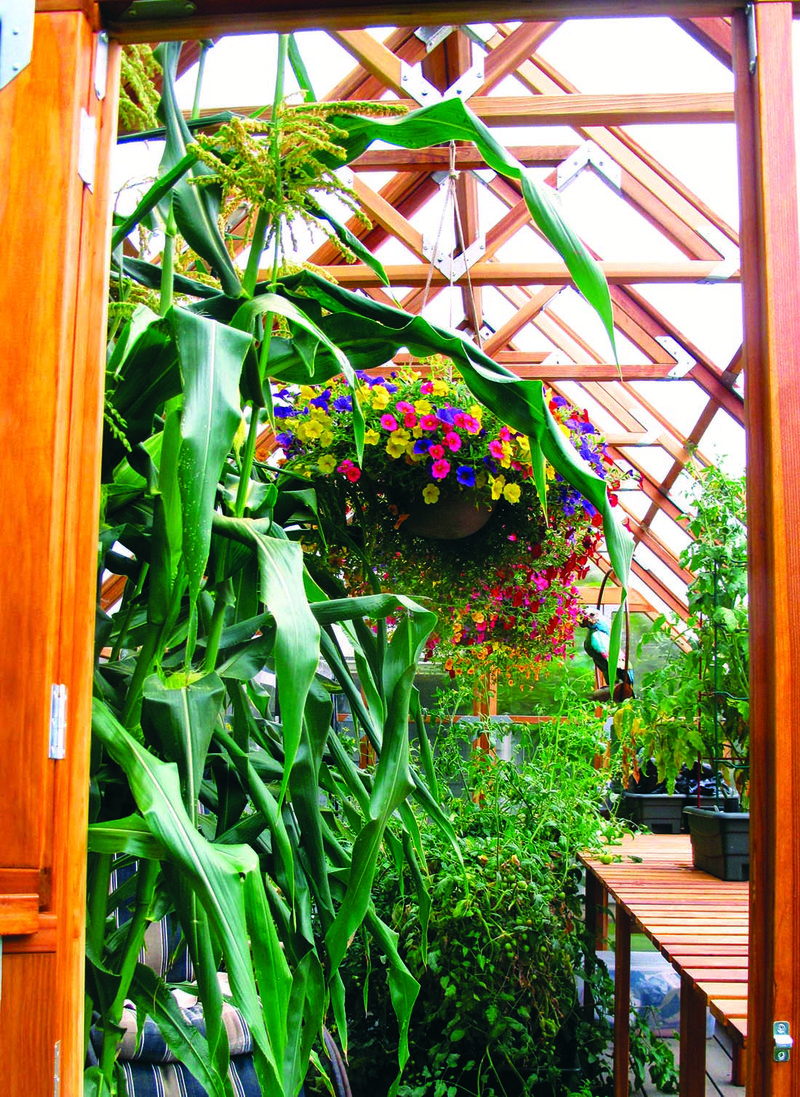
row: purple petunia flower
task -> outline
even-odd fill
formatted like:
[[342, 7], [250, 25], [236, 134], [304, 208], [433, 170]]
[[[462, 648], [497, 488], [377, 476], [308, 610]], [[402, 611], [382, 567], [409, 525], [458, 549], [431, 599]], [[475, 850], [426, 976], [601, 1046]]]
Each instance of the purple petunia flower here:
[[353, 408], [352, 397], [348, 395], [342, 395], [333, 400], [333, 407], [336, 411], [343, 412], [351, 412]]
[[330, 400], [331, 392], [331, 388], [327, 388], [316, 397], [309, 401], [310, 405], [321, 408], [327, 408]]
[[431, 440], [424, 438], [420, 438], [415, 442], [413, 452], [416, 454], [423, 454], [427, 453], [431, 445]]
[[293, 444], [295, 437], [293, 433], [289, 432], [281, 432], [276, 435], [276, 440], [278, 443], [284, 450], [288, 448]]
[[294, 408], [281, 405], [276, 405], [274, 408], [274, 414], [276, 418], [287, 418], [293, 416], [295, 413]]
[[459, 413], [460, 409], [449, 406], [446, 408], [442, 408], [437, 411], [437, 415], [440, 421], [446, 423], [451, 426], [455, 425], [455, 418]]
[[457, 470], [457, 482], [468, 487], [473, 487], [475, 484], [475, 472], [473, 468], [469, 466], [460, 466]]
[[551, 400], [551, 404], [557, 407], [563, 407], [567, 406], [568, 402], [563, 396], [555, 395]]

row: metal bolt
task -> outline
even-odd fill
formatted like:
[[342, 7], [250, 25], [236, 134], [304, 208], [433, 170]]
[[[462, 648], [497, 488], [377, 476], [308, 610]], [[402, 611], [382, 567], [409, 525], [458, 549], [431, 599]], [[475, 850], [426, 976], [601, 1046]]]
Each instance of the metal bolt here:
[[13, 28], [12, 29], [12, 35], [16, 36], [20, 34], [20, 29], [16, 27], [15, 27]]
[[11, 65], [11, 71], [16, 72], [20, 70], [20, 65], [16, 63], [15, 63]]

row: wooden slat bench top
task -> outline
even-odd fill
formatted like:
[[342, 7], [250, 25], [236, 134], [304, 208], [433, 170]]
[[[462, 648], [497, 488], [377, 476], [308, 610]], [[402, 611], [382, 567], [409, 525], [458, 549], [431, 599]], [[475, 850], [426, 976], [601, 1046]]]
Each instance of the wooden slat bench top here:
[[[747, 1033], [749, 886], [747, 882], [722, 881], [693, 868], [689, 836], [682, 835], [637, 835], [608, 850], [620, 858], [608, 864], [589, 857], [581, 858], [588, 869], [626, 915], [624, 926], [641, 929], [682, 976], [684, 992], [689, 996], [685, 1016], [697, 1018], [697, 1008], [708, 1006], [716, 1019], [727, 1027], [739, 1055], [746, 1045]], [[698, 1054], [705, 1055], [704, 1033], [682, 1033], [682, 1051], [685, 1038]]]

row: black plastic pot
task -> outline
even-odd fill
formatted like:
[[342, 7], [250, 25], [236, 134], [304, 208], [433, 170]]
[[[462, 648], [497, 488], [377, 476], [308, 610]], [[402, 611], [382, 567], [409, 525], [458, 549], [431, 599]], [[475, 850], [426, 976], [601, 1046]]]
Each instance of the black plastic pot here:
[[735, 812], [719, 812], [696, 807], [686, 807], [685, 813], [688, 820], [693, 852], [693, 863], [695, 867], [723, 880], [744, 881], [749, 879], [749, 813]]
[[681, 833], [682, 815], [686, 802], [685, 795], [670, 795], [661, 792], [651, 793], [638, 793], [624, 792], [621, 797], [619, 815], [641, 826], [647, 826], [653, 833], [670, 834]]

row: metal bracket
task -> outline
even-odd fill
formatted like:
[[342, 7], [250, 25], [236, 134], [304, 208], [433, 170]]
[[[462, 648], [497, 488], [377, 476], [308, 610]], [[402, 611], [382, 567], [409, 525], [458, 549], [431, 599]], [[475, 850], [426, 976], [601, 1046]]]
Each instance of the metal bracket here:
[[452, 32], [456, 29], [456, 25], [447, 25], [443, 26], [423, 26], [418, 28], [414, 31], [414, 35], [420, 40], [425, 43], [427, 53], [431, 52], [440, 44], [447, 39]]
[[697, 363], [674, 338], [668, 335], [655, 336], [657, 343], [676, 361], [676, 365], [670, 370], [667, 376], [671, 379], [680, 379], [687, 375]]
[[411, 66], [401, 60], [401, 84], [403, 88], [415, 102], [421, 105], [428, 105], [439, 102], [441, 98], [441, 94], [438, 89], [428, 82], [422, 73], [421, 64]]
[[102, 101], [105, 97], [107, 88], [109, 43], [109, 38], [107, 32], [101, 31], [97, 37], [94, 70], [94, 90], [97, 99]]
[[573, 364], [572, 359], [565, 353], [559, 350], [554, 350], [542, 360], [542, 365], [553, 366], [569, 365]]
[[35, 0], [0, 0], [0, 89], [9, 84], [30, 62], [32, 52], [35, 9]]
[[68, 693], [66, 685], [60, 683], [51, 685], [51, 700], [49, 738], [49, 758], [57, 760], [65, 757], [67, 721], [67, 701]]
[[81, 107], [79, 135], [79, 141], [77, 173], [90, 191], [94, 188], [97, 154], [97, 146], [98, 136], [96, 119]]
[[60, 1097], [61, 1089], [61, 1040], [55, 1041], [54, 1056], [53, 1093], [53, 1097]]
[[483, 61], [476, 62], [452, 85], [443, 94], [425, 78], [420, 64], [411, 66], [401, 60], [401, 85], [411, 98], [420, 105], [430, 105], [445, 100], [455, 98], [467, 99], [483, 84], [485, 72]]
[[708, 224], [700, 227], [699, 232], [723, 258], [709, 273], [705, 278], [698, 280], [698, 284], [712, 284], [726, 281], [738, 272], [741, 263], [739, 250], [716, 226]]
[[470, 245], [465, 251], [454, 258], [445, 251], [437, 251], [435, 245], [428, 239], [423, 238], [422, 250], [424, 255], [440, 273], [456, 282], [460, 280], [468, 270], [483, 258], [486, 250], [486, 241], [483, 234]]
[[592, 141], [587, 141], [580, 145], [570, 157], [559, 164], [557, 170], [557, 190], [561, 190], [588, 166], [592, 167], [616, 189], [621, 191], [622, 175], [621, 167], [606, 153], [602, 150]]
[[777, 1062], [788, 1062], [790, 1058], [790, 1054], [793, 1043], [793, 1039], [790, 1034], [790, 1022], [782, 1021], [773, 1022], [773, 1038], [774, 1042], [773, 1059]]
[[188, 17], [196, 12], [197, 4], [188, 0], [136, 0], [118, 17], [121, 22], [132, 20], [143, 22]]
[[442, 99], [461, 98], [465, 100], [469, 99], [478, 89], [483, 84], [485, 76], [485, 67], [482, 60], [475, 63], [465, 72], [443, 94]]

